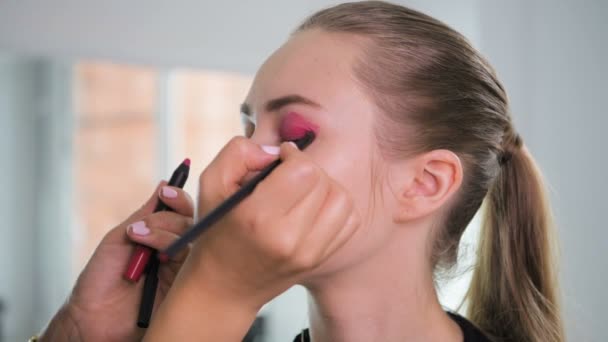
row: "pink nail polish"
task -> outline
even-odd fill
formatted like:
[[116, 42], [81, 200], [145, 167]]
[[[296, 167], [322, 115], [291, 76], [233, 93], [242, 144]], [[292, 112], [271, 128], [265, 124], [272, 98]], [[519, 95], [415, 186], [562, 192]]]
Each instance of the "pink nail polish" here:
[[178, 195], [177, 191], [168, 186], [164, 186], [162, 189], [162, 196], [166, 198], [176, 198]]
[[133, 234], [143, 236], [147, 235], [150, 233], [150, 229], [146, 226], [144, 221], [138, 221], [128, 226], [128, 228]]
[[278, 146], [265, 145], [261, 145], [262, 150], [263, 150], [267, 153], [273, 155], [279, 155], [280, 151], [280, 147]]

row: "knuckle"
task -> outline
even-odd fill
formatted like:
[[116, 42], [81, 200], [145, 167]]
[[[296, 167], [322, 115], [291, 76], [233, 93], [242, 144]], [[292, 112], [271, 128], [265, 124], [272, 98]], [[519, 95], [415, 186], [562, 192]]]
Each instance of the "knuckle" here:
[[166, 211], [150, 214], [145, 220], [147, 226], [152, 229], [165, 230], [173, 231], [178, 230], [183, 230], [190, 225], [193, 220], [191, 217], [181, 215], [174, 212]]
[[193, 212], [194, 203], [193, 205], [193, 203], [190, 199], [185, 196], [184, 196], [180, 198], [178, 203], [176, 203], [175, 207], [175, 211], [183, 215], [187, 216], [191, 216]]
[[246, 154], [247, 150], [248, 150], [249, 144], [248, 145], [249, 140], [247, 138], [240, 136], [236, 136], [232, 138], [231, 139], [227, 145], [227, 149], [230, 151], [234, 151], [240, 155]]
[[294, 260], [293, 265], [296, 270], [301, 272], [309, 270], [314, 268], [319, 265], [319, 259], [315, 253], [309, 252], [305, 252], [297, 256]]
[[363, 222], [363, 220], [361, 216], [357, 211], [353, 211], [351, 216], [350, 219], [349, 223], [353, 229], [360, 227]]
[[164, 214], [166, 214], [163, 212], [159, 212], [149, 215], [143, 219], [147, 227], [154, 230], [155, 229], [161, 229], [167, 225], [167, 219]]
[[181, 235], [183, 233], [191, 227], [193, 226], [194, 222], [193, 218], [189, 217], [184, 217], [183, 219], [179, 221], [178, 226], [176, 230], [176, 233]]
[[293, 234], [286, 233], [278, 234], [274, 239], [271, 252], [274, 257], [279, 260], [286, 262], [292, 259], [297, 246], [297, 237]]
[[184, 226], [189, 227], [193, 225], [194, 223], [194, 218], [190, 216], [188, 217], [186, 217], [183, 224]]
[[152, 214], [142, 218], [142, 220], [145, 224], [145, 226], [149, 228], [154, 230], [158, 224], [158, 220], [156, 216], [153, 214]]
[[194, 202], [191, 196], [187, 192], [183, 192], [184, 194], [184, 196], [183, 197], [187, 208], [191, 210], [194, 208]]
[[248, 227], [253, 231], [256, 231], [261, 227], [268, 222], [268, 213], [265, 211], [259, 210], [255, 210], [252, 214], [246, 216], [250, 217], [247, 219], [245, 219], [246, 225]]
[[322, 175], [320, 168], [312, 163], [307, 161], [300, 160], [298, 161], [294, 161], [293, 166], [294, 171], [291, 174], [293, 178], [293, 181], [304, 184], [311, 185], [316, 184], [321, 179]]
[[334, 191], [333, 198], [334, 203], [339, 209], [344, 211], [348, 211], [352, 210], [353, 206], [353, 202], [352, 199], [345, 190], [341, 189], [337, 189], [339, 190]]

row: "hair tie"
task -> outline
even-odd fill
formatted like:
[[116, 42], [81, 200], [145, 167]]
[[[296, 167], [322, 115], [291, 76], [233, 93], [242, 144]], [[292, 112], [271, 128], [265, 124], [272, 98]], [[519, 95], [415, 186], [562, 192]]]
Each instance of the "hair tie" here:
[[503, 166], [513, 159], [513, 155], [519, 151], [523, 145], [523, 142], [520, 135], [511, 128], [510, 127], [503, 137], [502, 151], [498, 158], [499, 165]]
[[512, 153], [508, 152], [505, 152], [501, 153], [498, 159], [499, 165], [502, 166], [503, 166], [509, 162], [512, 158]]

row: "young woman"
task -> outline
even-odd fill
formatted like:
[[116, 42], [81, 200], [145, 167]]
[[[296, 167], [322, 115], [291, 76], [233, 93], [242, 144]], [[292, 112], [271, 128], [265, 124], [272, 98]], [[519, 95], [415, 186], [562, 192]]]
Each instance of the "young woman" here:
[[[261, 306], [293, 285], [302, 284], [309, 292], [310, 329], [297, 336], [297, 341], [564, 341], [552, 261], [550, 220], [538, 170], [511, 121], [506, 93], [489, 64], [461, 35], [435, 19], [404, 7], [375, 0], [339, 5], [313, 14], [262, 66], [242, 107], [248, 136], [233, 139], [202, 174], [198, 209], [200, 216], [233, 193], [246, 178], [278, 157], [284, 161], [252, 194], [218, 224], [197, 240], [176, 278], [167, 277], [165, 288], [171, 287], [155, 315], [144, 341], [240, 341]], [[476, 265], [467, 298], [468, 318], [444, 311], [437, 298], [433, 275], [454, 265], [462, 233], [484, 201], [485, 218]], [[182, 209], [168, 219], [160, 220], [145, 210], [124, 224], [136, 222], [128, 232], [129, 238], [161, 249], [186, 227], [192, 209], [184, 193], [174, 190], [168, 204]], [[71, 329], [81, 336], [94, 328], [85, 318], [117, 311], [121, 304], [92, 306], [97, 294], [82, 295], [91, 268], [114, 257], [98, 252], [82, 275], [74, 295], [49, 328], [48, 336]], [[305, 129], [317, 132], [315, 142], [303, 152], [286, 142]], [[115, 339], [140, 338], [141, 332], [108, 323], [103, 330]], [[122, 320], [133, 322], [136, 304], [130, 312], [122, 312]], [[124, 292], [123, 298], [138, 296]], [[101, 333], [89, 335], [92, 341]]]

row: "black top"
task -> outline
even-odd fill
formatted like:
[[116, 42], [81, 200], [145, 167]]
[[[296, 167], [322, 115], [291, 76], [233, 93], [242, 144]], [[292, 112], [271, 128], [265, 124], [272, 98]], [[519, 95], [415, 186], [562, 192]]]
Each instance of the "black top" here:
[[[460, 327], [463, 333], [464, 338], [464, 342], [491, 342], [491, 340], [484, 335], [481, 331], [465, 318], [459, 315], [454, 313], [448, 312], [448, 314]], [[294, 339], [294, 342], [311, 342], [310, 337], [308, 329], [306, 329]]]

